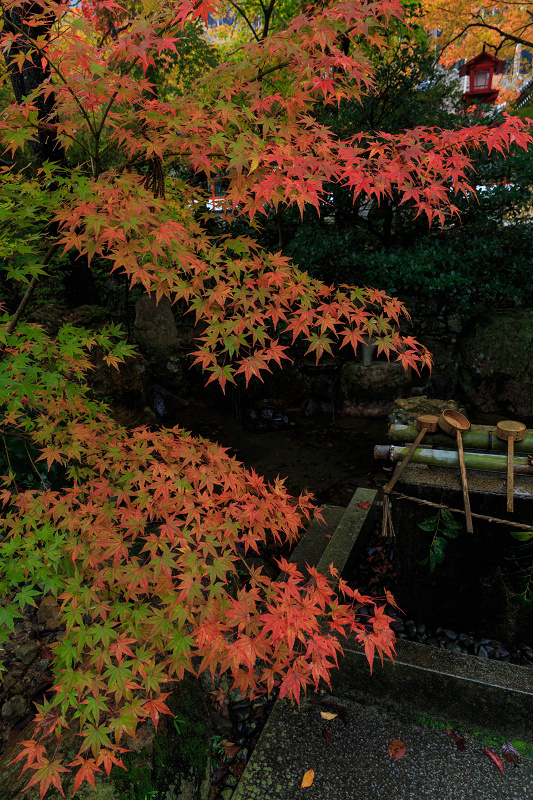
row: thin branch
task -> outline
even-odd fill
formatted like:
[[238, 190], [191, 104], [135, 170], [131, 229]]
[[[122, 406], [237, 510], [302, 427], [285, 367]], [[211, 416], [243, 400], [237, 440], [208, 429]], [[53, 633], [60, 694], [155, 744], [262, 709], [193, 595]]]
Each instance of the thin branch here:
[[111, 97], [103, 112], [102, 118], [99, 125], [95, 135], [98, 137], [101, 135], [105, 121], [110, 110], [119, 92], [115, 91]]
[[26, 442], [24, 442], [24, 446], [29, 460], [33, 468], [42, 484], [44, 490], [46, 491], [47, 488], [43, 478], [41, 474], [38, 470], [31, 456], [27, 446]]
[[231, 0], [229, 0], [229, 4], [241, 15], [247, 24], [251, 31], [255, 39], [259, 42], [260, 38], [249, 20], [247, 15], [243, 9], [236, 3]]
[[49, 58], [45, 50], [37, 45], [35, 41], [25, 34], [23, 29], [11, 20], [7, 20], [4, 13], [0, 18], [3, 19], [5, 24], [9, 24], [13, 29], [17, 31], [30, 46], [32, 48], [41, 55], [41, 57], [46, 59], [47, 64], [59, 77], [73, 98], [81, 113], [93, 134], [95, 133], [92, 127], [90, 118], [83, 105], [59, 68]]
[[30, 435], [19, 432], [19, 431], [8, 428], [3, 431], [2, 436], [3, 437], [7, 436], [20, 439], [31, 444], [35, 444], [34, 439]]
[[[29, 301], [38, 282], [39, 276], [35, 275], [32, 279], [21, 302], [20, 303], [7, 329], [7, 333], [10, 334], [14, 331]], [[41, 263], [44, 267], [49, 263], [55, 254], [59, 247], [59, 243], [57, 242], [50, 246]]]
[[443, 46], [442, 51], [443, 52], [455, 42], [463, 37], [466, 31], [472, 28], [481, 28], [494, 31], [500, 35], [505, 40], [513, 41], [524, 45], [529, 48], [533, 48], [533, 43], [522, 37], [503, 31], [496, 26], [490, 25], [481, 20], [480, 22], [476, 22], [470, 23], [462, 28], [462, 30], [445, 45]]

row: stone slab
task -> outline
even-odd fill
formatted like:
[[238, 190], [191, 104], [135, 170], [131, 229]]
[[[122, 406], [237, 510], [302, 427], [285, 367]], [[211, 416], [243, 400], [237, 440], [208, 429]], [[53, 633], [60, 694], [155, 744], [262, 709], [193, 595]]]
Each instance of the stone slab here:
[[332, 563], [341, 576], [350, 566], [351, 559], [357, 554], [373, 524], [375, 518], [377, 497], [377, 490], [359, 487], [355, 493], [317, 565], [317, 570], [325, 574]]
[[315, 566], [319, 561], [346, 510], [344, 506], [325, 505], [320, 508], [324, 521], [313, 519], [294, 550], [289, 560], [297, 565], [298, 570], [306, 574], [306, 564]]
[[[241, 780], [231, 800], [333, 800], [424, 800], [527, 800], [533, 796], [533, 761], [527, 757], [517, 768], [505, 763], [503, 775], [484, 752], [482, 742], [467, 735], [465, 751], [460, 754], [444, 731], [420, 723], [403, 715], [345, 699], [327, 698], [343, 707], [344, 713], [327, 722], [320, 717], [320, 706], [304, 701], [300, 711], [286, 701], [277, 701]], [[392, 760], [388, 753], [388, 744], [393, 739], [399, 739], [406, 745], [406, 753], [400, 760]], [[303, 774], [310, 769], [314, 770], [314, 782], [309, 788], [300, 789]], [[324, 735], [325, 728], [331, 737], [329, 745]]]

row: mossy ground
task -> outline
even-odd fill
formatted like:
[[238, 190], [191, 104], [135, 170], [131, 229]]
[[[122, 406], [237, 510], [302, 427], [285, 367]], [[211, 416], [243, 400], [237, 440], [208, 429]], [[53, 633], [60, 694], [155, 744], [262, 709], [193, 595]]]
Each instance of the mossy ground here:
[[184, 680], [178, 684], [166, 702], [175, 717], [162, 717], [153, 743], [152, 758], [148, 758], [146, 753], [127, 753], [123, 760], [128, 772], [114, 767], [111, 774], [115, 784], [117, 800], [162, 800], [173, 797], [172, 786], [179, 792], [181, 778], [187, 780], [198, 787], [197, 795], [199, 800], [199, 788], [206, 773], [210, 757], [211, 743], [204, 702], [199, 685], [194, 680]]
[[[510, 740], [503, 736], [499, 736], [487, 731], [480, 731], [473, 729], [465, 729], [460, 725], [461, 732], [477, 741], [480, 745], [488, 747], [495, 750], [500, 750], [505, 741], [509, 741], [518, 751], [523, 758], [533, 759], [533, 743], [519, 740]], [[453, 724], [447, 724], [437, 720], [430, 716], [413, 713], [409, 713], [406, 715], [410, 720], [425, 726], [433, 728], [445, 732], [446, 728], [454, 729]]]
[[[206, 776], [210, 761], [211, 739], [207, 712], [199, 683], [192, 679], [186, 679], [176, 684], [166, 703], [175, 716], [162, 716], [151, 747], [151, 756], [148, 750], [126, 753], [123, 758], [126, 770], [114, 766], [109, 779], [104, 773], [95, 775], [95, 789], [85, 781], [76, 794], [76, 800], [173, 800], [178, 795], [183, 779], [188, 783], [189, 797], [201, 798], [200, 788]], [[0, 757], [0, 800], [39, 800], [38, 786], [23, 797], [21, 790], [32, 776], [27, 772], [20, 777], [21, 763], [8, 765], [20, 749], [16, 740]], [[72, 762], [80, 742], [71, 732], [67, 732], [61, 746], [64, 763]], [[71, 798], [73, 779], [65, 774], [63, 778], [64, 798]], [[46, 796], [46, 800], [61, 800], [61, 794], [53, 787]], [[16, 738], [20, 740], [30, 738], [31, 734], [26, 729]]]

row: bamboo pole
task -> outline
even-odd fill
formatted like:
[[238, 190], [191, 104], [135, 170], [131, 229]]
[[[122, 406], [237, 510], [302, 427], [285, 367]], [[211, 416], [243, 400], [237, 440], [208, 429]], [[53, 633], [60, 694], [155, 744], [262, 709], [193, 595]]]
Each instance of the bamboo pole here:
[[395, 484], [399, 479], [403, 471], [420, 443], [426, 432], [425, 427], [424, 429], [420, 430], [416, 439], [409, 449], [406, 455], [396, 469], [395, 468], [394, 474], [390, 481], [383, 487], [383, 491], [385, 494], [389, 493]]
[[[411, 457], [411, 463], [419, 463], [442, 467], [459, 468], [459, 456], [457, 451], [418, 448]], [[501, 454], [464, 452], [464, 459], [466, 468], [487, 471], [507, 472], [507, 453]], [[396, 462], [403, 460], [411, 448], [392, 445], [376, 445], [374, 449], [374, 459]], [[533, 475], [533, 459], [521, 456], [515, 456], [513, 463], [514, 474]]]
[[512, 513], [514, 510], [514, 446], [515, 442], [511, 437], [508, 440], [507, 469], [507, 511]]
[[[452, 508], [444, 504], [435, 503], [430, 501], [396, 492], [392, 492], [396, 500], [408, 500], [419, 504], [441, 509], [447, 509], [452, 513], [465, 514], [464, 510]], [[533, 530], [533, 524], [525, 524], [503, 519], [475, 513], [472, 513], [472, 517], [485, 520], [493, 523], [502, 524], [523, 530]]]
[[[497, 438], [496, 428], [485, 431], [473, 426], [463, 433], [463, 443], [465, 447], [506, 452], [507, 448], [506, 442]], [[389, 437], [394, 441], [412, 443], [418, 434], [417, 428], [413, 425], [392, 424], [389, 428]], [[530, 430], [523, 440], [515, 443], [515, 452], [533, 453], [533, 431]], [[431, 445], [449, 445], [449, 437], [444, 434], [437, 434], [427, 433], [425, 441]]]
[[460, 469], [462, 489], [463, 493], [467, 532], [473, 533], [472, 517], [469, 498], [466, 471], [466, 467], [463, 448], [462, 433], [461, 429], [457, 429], [456, 436], [457, 436], [458, 456]]

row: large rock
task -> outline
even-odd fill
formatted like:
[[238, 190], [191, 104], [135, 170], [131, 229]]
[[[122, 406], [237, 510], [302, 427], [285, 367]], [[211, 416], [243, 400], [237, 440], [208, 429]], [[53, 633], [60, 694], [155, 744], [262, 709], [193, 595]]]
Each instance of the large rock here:
[[148, 357], [163, 360], [169, 359], [178, 354], [179, 350], [179, 339], [176, 326], [169, 299], [163, 296], [157, 304], [155, 295], [143, 294], [136, 303], [135, 337], [142, 350]]
[[428, 414], [439, 416], [444, 409], [453, 409], [464, 413], [464, 409], [454, 400], [450, 400], [430, 399], [425, 395], [403, 398], [398, 398], [395, 402], [394, 407], [389, 416], [389, 422], [392, 424], [414, 425], [418, 416]]
[[361, 416], [383, 416], [391, 413], [395, 399], [410, 393], [410, 378], [408, 372], [400, 364], [383, 361], [376, 361], [370, 366], [365, 366], [361, 363], [351, 362], [344, 364], [341, 377], [341, 389], [343, 397], [343, 414]]
[[44, 625], [47, 630], [56, 630], [60, 628], [62, 624], [61, 613], [60, 607], [56, 599], [53, 595], [47, 595], [42, 601], [37, 612], [37, 619], [40, 624]]
[[16, 695], [2, 705], [1, 712], [2, 719], [7, 722], [13, 722], [21, 719], [24, 715], [28, 707], [26, 699], [20, 695]]
[[460, 338], [460, 384], [470, 402], [480, 410], [487, 413], [506, 413], [522, 417], [533, 416], [533, 312], [509, 309], [485, 314], [472, 321]]

